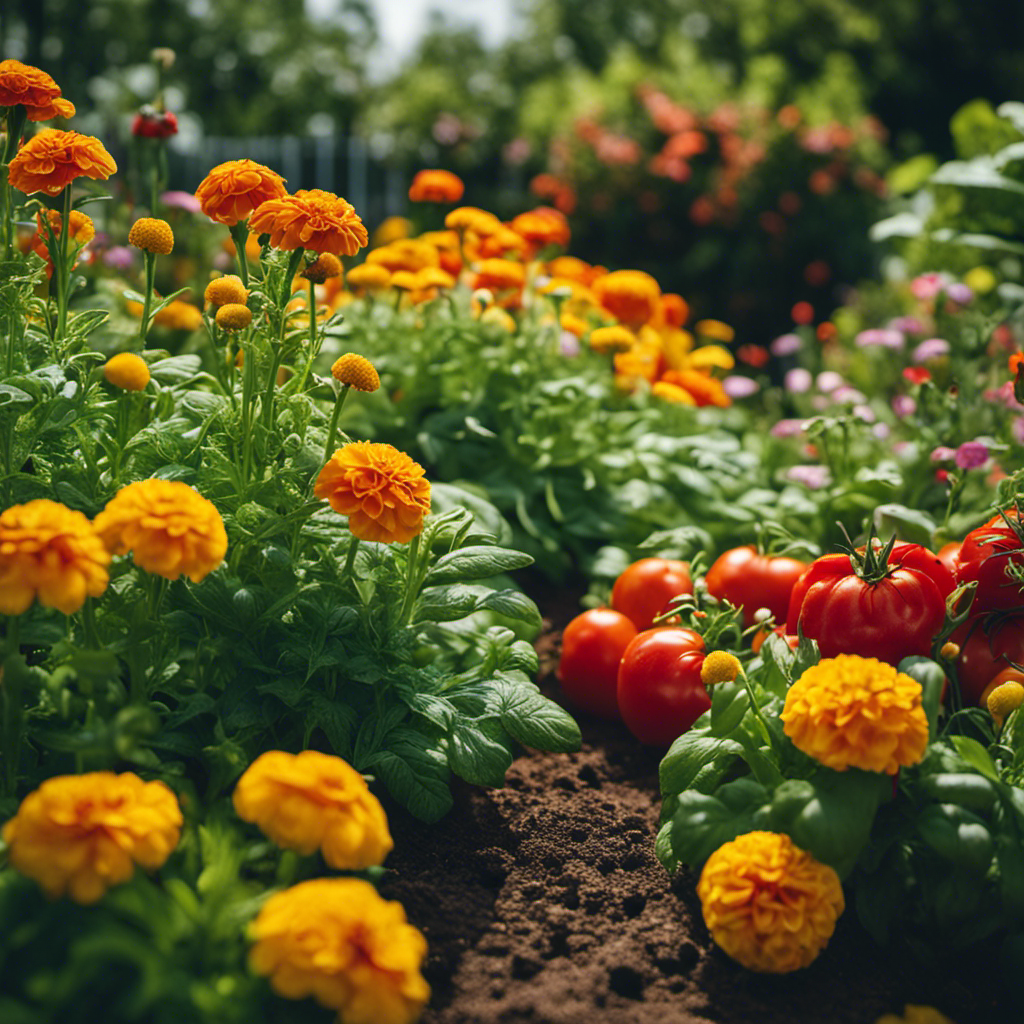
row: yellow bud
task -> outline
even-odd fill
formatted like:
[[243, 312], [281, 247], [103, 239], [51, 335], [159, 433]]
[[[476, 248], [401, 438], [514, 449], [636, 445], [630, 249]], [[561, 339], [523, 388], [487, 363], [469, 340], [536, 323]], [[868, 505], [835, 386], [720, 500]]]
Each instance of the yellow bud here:
[[946, 641], [940, 650], [940, 656], [944, 659], [953, 660], [959, 657], [961, 650], [959, 645], [951, 641]]
[[742, 670], [741, 662], [732, 654], [724, 651], [714, 651], [707, 655], [701, 669], [701, 681], [706, 686], [713, 686], [723, 682], [731, 682], [735, 680]]
[[337, 359], [332, 366], [331, 371], [334, 378], [344, 385], [349, 385], [359, 391], [370, 393], [380, 389], [380, 380], [377, 370], [369, 360], [357, 353], [346, 353]]
[[997, 725], [1001, 726], [1010, 713], [1020, 707], [1024, 700], [1024, 686], [1017, 682], [1009, 681], [998, 686], [990, 693], [987, 699], [987, 707]]

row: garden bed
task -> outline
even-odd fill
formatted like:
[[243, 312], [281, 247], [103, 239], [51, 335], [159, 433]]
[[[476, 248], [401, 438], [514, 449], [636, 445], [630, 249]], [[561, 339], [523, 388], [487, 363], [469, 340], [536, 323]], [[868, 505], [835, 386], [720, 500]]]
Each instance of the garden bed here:
[[[660, 806], [658, 779], [659, 750], [641, 747], [623, 726], [578, 714], [585, 742], [577, 754], [526, 753], [515, 761], [503, 790], [483, 790], [460, 784], [452, 811], [439, 825], [424, 825], [396, 807], [387, 808], [396, 842], [381, 892], [403, 902], [410, 919], [425, 933], [431, 948], [424, 972], [434, 991], [422, 1024], [487, 1024], [518, 1021], [686, 1024], [709, 1021], [731, 1024], [872, 1024], [881, 1014], [900, 1011], [906, 1002], [935, 1006], [960, 1024], [1007, 1018], [986, 978], [987, 950], [978, 949], [970, 962], [928, 968], [903, 955], [879, 948], [858, 924], [852, 906], [842, 917], [829, 947], [811, 967], [794, 975], [766, 976], [744, 971], [714, 946], [701, 919], [694, 878], [686, 872], [671, 880], [653, 854]], [[560, 698], [554, 675], [561, 631], [545, 618], [546, 631], [538, 640], [545, 694]], [[549, 607], [559, 628], [571, 617], [571, 600]]]

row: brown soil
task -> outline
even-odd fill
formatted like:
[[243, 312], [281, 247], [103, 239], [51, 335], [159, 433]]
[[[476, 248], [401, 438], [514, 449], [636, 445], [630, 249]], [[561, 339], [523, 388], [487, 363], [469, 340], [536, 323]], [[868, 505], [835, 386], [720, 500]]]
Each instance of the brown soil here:
[[[807, 971], [781, 977], [756, 975], [739, 967], [714, 946], [703, 924], [692, 874], [670, 878], [652, 853], [659, 812], [657, 776], [659, 752], [640, 747], [621, 726], [582, 717], [583, 749], [568, 755], [528, 753], [513, 763], [504, 790], [487, 791], [458, 785], [454, 810], [441, 824], [425, 825], [396, 810], [390, 811], [396, 843], [382, 887], [383, 894], [402, 901], [411, 921], [423, 930], [431, 947], [425, 971], [434, 993], [422, 1024], [654, 1024], [872, 1024], [883, 1013], [900, 1011], [906, 1002], [934, 1005], [960, 1024], [1014, 1020], [1014, 1014], [997, 1006], [990, 985], [974, 970], [929, 969], [876, 947], [848, 909], [827, 949]], [[551, 670], [557, 658], [557, 632], [541, 639], [542, 669]]]

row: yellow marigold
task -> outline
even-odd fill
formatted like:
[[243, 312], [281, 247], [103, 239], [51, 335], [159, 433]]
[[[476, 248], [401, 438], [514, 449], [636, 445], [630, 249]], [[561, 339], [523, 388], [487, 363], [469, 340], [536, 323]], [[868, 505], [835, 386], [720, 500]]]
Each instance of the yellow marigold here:
[[486, 288], [496, 292], [521, 289], [525, 282], [525, 269], [523, 264], [508, 260], [494, 258], [483, 260], [479, 265], [473, 284], [474, 289]]
[[0, 614], [17, 615], [27, 610], [35, 599], [45, 606], [53, 607], [69, 615], [81, 609], [87, 596], [98, 597], [104, 592], [109, 580], [107, 569], [111, 559], [93, 525], [85, 515], [48, 499], [35, 499], [24, 504], [11, 506], [0, 515]]
[[251, 324], [253, 317], [252, 311], [246, 305], [238, 303], [228, 303], [219, 307], [215, 316], [216, 324], [225, 330], [234, 331], [244, 330]]
[[158, 254], [168, 254], [172, 252], [174, 245], [174, 237], [172, 229], [168, 222], [162, 219], [145, 217], [139, 219], [132, 225], [128, 237], [129, 244], [148, 252]]
[[404, 270], [398, 270], [391, 274], [390, 279], [390, 286], [395, 289], [402, 291], [413, 291], [417, 289], [418, 285], [417, 276], [415, 272]]
[[786, 734], [798, 748], [834, 770], [843, 771], [851, 767], [893, 775], [903, 766], [913, 765], [921, 760], [928, 742], [928, 723], [922, 704], [922, 686], [910, 676], [877, 659], [850, 655], [839, 655], [809, 668], [789, 689], [781, 716]]
[[50, 75], [38, 68], [14, 59], [0, 60], [0, 107], [22, 105], [28, 108], [40, 108], [45, 107], [61, 96], [61, 89]]
[[250, 952], [250, 966], [255, 973], [269, 977], [271, 986], [278, 995], [294, 1000], [312, 996], [323, 1006], [339, 1011], [339, 1020], [347, 1024], [414, 1024], [431, 993], [419, 970], [428, 948], [420, 931], [408, 923], [400, 903], [383, 900], [371, 884], [356, 878], [324, 878], [304, 882], [270, 896], [249, 928], [254, 944]]
[[148, 384], [151, 376], [148, 364], [137, 354], [130, 352], [121, 352], [111, 357], [104, 365], [103, 372], [105, 379], [114, 386], [129, 391], [143, 391]]
[[454, 277], [440, 267], [425, 267], [416, 273], [416, 287], [423, 290], [436, 288], [447, 289], [454, 288], [456, 283]]
[[955, 1024], [952, 1020], [933, 1007], [922, 1005], [906, 1004], [902, 1016], [894, 1014], [886, 1014], [876, 1020], [875, 1024]]
[[6, 823], [1, 836], [9, 846], [10, 862], [15, 869], [36, 881], [52, 899], [66, 894], [80, 904], [96, 903], [111, 886], [130, 880], [137, 865], [152, 871], [162, 866], [178, 844], [183, 818], [175, 794], [163, 782], [145, 782], [133, 773], [95, 772], [50, 778], [23, 800], [15, 817]]
[[689, 355], [688, 364], [690, 368], [705, 372], [715, 369], [729, 370], [735, 366], [735, 360], [731, 353], [720, 345], [708, 344], [695, 349]]
[[248, 218], [255, 209], [265, 202], [285, 195], [284, 179], [271, 169], [250, 159], [241, 159], [226, 162], [216, 166], [208, 173], [195, 192], [202, 211], [212, 220], [231, 227]]
[[333, 253], [325, 252], [320, 254], [314, 262], [308, 265], [301, 271], [300, 276], [315, 284], [322, 284], [331, 278], [339, 277], [342, 273], [342, 263]]
[[405, 453], [385, 443], [353, 442], [337, 450], [319, 474], [314, 489], [315, 496], [327, 500], [336, 511], [349, 517], [349, 530], [361, 540], [385, 543], [408, 542], [422, 531], [423, 517], [430, 512], [430, 483], [424, 479], [425, 470]]
[[256, 232], [269, 234], [272, 247], [283, 250], [307, 249], [322, 253], [351, 256], [369, 243], [367, 230], [351, 204], [333, 193], [318, 189], [297, 191], [294, 195], [286, 195], [266, 201], [257, 208], [250, 219], [250, 227]]
[[684, 370], [689, 364], [689, 355], [693, 347], [693, 337], [689, 332], [682, 329], [666, 328], [661, 333], [661, 346], [667, 365], [674, 370]]
[[71, 131], [44, 128], [23, 145], [9, 165], [9, 184], [28, 195], [41, 191], [54, 197], [74, 180], [83, 176], [99, 180], [108, 179], [117, 169], [116, 163], [98, 139]]
[[243, 305], [247, 302], [249, 294], [239, 277], [235, 275], [224, 275], [210, 281], [205, 290], [204, 295], [205, 302], [210, 305], [218, 307], [230, 304], [239, 304]]
[[708, 337], [726, 343], [732, 342], [736, 334], [732, 327], [720, 321], [712, 319], [705, 319], [695, 323], [694, 332], [699, 336]]
[[689, 305], [682, 296], [672, 293], [665, 293], [661, 295], [660, 306], [660, 319], [669, 328], [681, 328], [688, 318], [689, 314]]
[[450, 171], [438, 169], [439, 170], [420, 170], [414, 177], [408, 192], [409, 201], [416, 202], [454, 203], [460, 200], [464, 192], [464, 185], [461, 179]]
[[[176, 298], [154, 315], [153, 320], [154, 324], [172, 329], [192, 332], [198, 329], [202, 323], [202, 313], [200, 309], [192, 304]], [[141, 315], [141, 308], [137, 315]]]
[[372, 244], [375, 247], [385, 246], [397, 240], [409, 237], [412, 232], [413, 226], [409, 219], [398, 216], [389, 216], [373, 231]]
[[986, 706], [997, 725], [1001, 726], [1008, 715], [1021, 706], [1024, 701], [1024, 687], [1019, 682], [1009, 681], [1003, 683], [992, 690], [987, 697]]
[[357, 295], [382, 291], [390, 286], [391, 273], [384, 265], [368, 262], [350, 269], [344, 277], [348, 286]]
[[277, 845], [307, 856], [321, 849], [325, 862], [332, 868], [358, 870], [381, 864], [393, 846], [384, 810], [368, 788], [362, 776], [340, 758], [307, 749], [296, 755], [280, 751], [270, 751], [259, 756], [241, 777], [234, 791], [233, 802], [237, 814], [245, 821], [254, 823]]
[[592, 288], [602, 306], [626, 326], [636, 329], [652, 320], [661, 310], [661, 290], [656, 280], [648, 274], [634, 270], [621, 270], [604, 275], [595, 281]]
[[540, 207], [518, 215], [510, 223], [511, 230], [523, 238], [529, 245], [533, 251], [552, 245], [567, 246], [570, 239], [570, 230], [568, 222], [564, 214], [550, 207]]
[[599, 327], [592, 331], [588, 340], [591, 349], [599, 353], [608, 353], [627, 352], [636, 344], [636, 338], [632, 331], [620, 325], [613, 325], [605, 327]]
[[697, 403], [694, 398], [687, 389], [664, 380], [660, 380], [652, 383], [651, 392], [655, 397], [674, 404], [694, 407]]
[[197, 584], [220, 565], [227, 550], [227, 538], [222, 519], [214, 505], [183, 482], [149, 478], [121, 488], [94, 520], [94, 525], [109, 552], [119, 555], [131, 552], [136, 565], [148, 572], [173, 580], [184, 574]]
[[515, 319], [505, 310], [497, 306], [490, 306], [481, 313], [479, 317], [480, 322], [487, 324], [492, 324], [500, 327], [510, 334], [516, 333], [517, 325]]
[[660, 352], [648, 346], [638, 345], [627, 352], [616, 353], [613, 359], [615, 373], [622, 383], [627, 383], [634, 387], [641, 380], [653, 382], [657, 374], [661, 358]]
[[715, 942], [731, 957], [750, 970], [772, 973], [788, 973], [808, 966], [826, 945], [845, 906], [840, 880], [834, 870], [795, 846], [788, 835], [757, 831], [741, 835], [717, 849], [705, 864], [697, 888], [705, 922]]
[[[95, 237], [95, 224], [88, 215], [76, 210], [72, 210], [69, 218], [68, 237], [68, 243], [80, 247], [85, 245]], [[61, 212], [57, 210], [47, 210], [46, 215], [54, 235], [58, 240], [62, 229], [63, 219]], [[43, 233], [42, 211], [37, 213], [37, 235]]]
[[450, 211], [445, 218], [445, 228], [461, 233], [471, 230], [481, 236], [487, 236], [504, 227], [498, 217], [487, 211], [475, 207], [463, 206]]
[[354, 353], [347, 353], [336, 359], [331, 368], [332, 376], [344, 385], [349, 385], [359, 391], [371, 393], [379, 389], [380, 385], [380, 379], [377, 370], [371, 362], [361, 355]]
[[435, 246], [417, 239], [400, 239], [378, 249], [373, 250], [367, 254], [366, 265], [378, 265], [393, 273], [400, 271], [416, 272], [428, 266], [440, 266], [440, 254]]
[[476, 255], [482, 258], [488, 258], [503, 257], [510, 254], [524, 254], [530, 251], [530, 243], [516, 232], [503, 226], [499, 230], [481, 238]]
[[713, 686], [723, 682], [733, 682], [742, 671], [742, 666], [739, 660], [733, 654], [723, 651], [714, 651], [707, 655], [701, 669], [701, 681], [706, 686]]
[[559, 323], [561, 328], [578, 338], [582, 338], [588, 328], [587, 322], [582, 318], [569, 313], [563, 313], [560, 318]]
[[591, 265], [576, 257], [563, 255], [555, 258], [547, 263], [547, 272], [553, 278], [564, 278], [589, 287], [594, 279], [593, 269]]

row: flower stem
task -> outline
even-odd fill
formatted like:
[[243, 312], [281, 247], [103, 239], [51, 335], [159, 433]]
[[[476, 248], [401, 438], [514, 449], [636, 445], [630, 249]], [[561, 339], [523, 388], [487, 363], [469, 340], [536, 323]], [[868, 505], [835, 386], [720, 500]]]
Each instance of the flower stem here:
[[419, 561], [420, 535], [416, 534], [410, 543], [407, 554], [407, 568], [405, 594], [399, 615], [397, 625], [402, 626], [407, 624], [420, 588], [421, 580], [421, 575], [419, 571]]
[[140, 326], [140, 334], [141, 348], [145, 347], [149, 324], [150, 313], [154, 287], [156, 253], [145, 251], [146, 279], [143, 314]]
[[0, 669], [0, 723], [4, 767], [3, 780], [3, 795], [9, 796], [14, 794], [17, 783], [19, 758], [22, 742], [22, 692], [20, 684], [21, 668], [19, 637], [19, 620], [17, 616], [8, 616], [5, 639], [5, 657]]
[[337, 432], [337, 427], [341, 411], [351, 387], [351, 384], [345, 384], [337, 398], [328, 429], [323, 461], [326, 463], [331, 457], [334, 451], [334, 445]]
[[61, 342], [65, 341], [70, 285], [70, 260], [67, 253], [67, 247], [71, 209], [71, 185], [64, 188], [61, 229], [57, 245], [57, 252], [53, 254], [52, 260], [58, 279], [57, 297], [58, 309], [57, 340]]
[[244, 287], [248, 289], [249, 285], [249, 272], [246, 253], [246, 245], [248, 238], [248, 220], [243, 220], [229, 227], [229, 231], [235, 244], [237, 261], [239, 269], [239, 275]]

